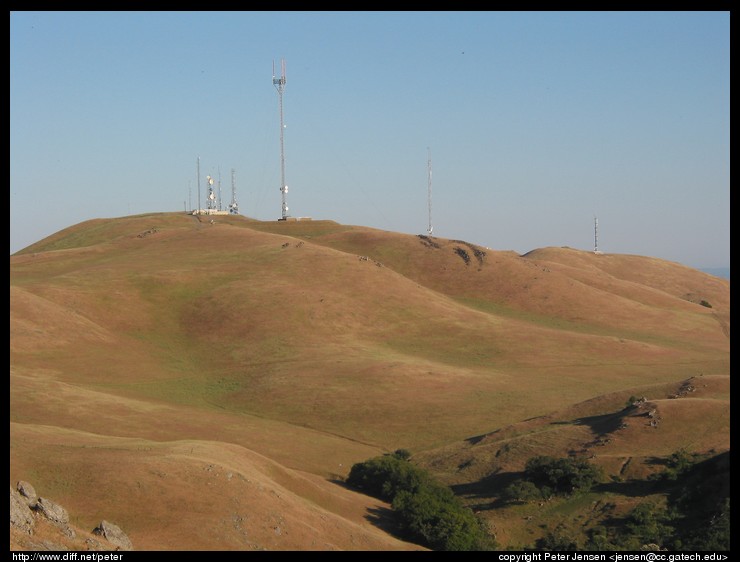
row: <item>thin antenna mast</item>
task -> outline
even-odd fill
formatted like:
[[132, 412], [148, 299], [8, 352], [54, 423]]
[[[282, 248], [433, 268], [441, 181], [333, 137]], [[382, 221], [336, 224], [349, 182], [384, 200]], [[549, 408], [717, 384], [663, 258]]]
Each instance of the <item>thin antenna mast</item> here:
[[285, 220], [288, 216], [288, 208], [286, 200], [286, 195], [288, 191], [288, 187], [285, 181], [285, 168], [284, 145], [284, 136], [283, 109], [283, 94], [286, 82], [285, 60], [281, 58], [281, 76], [276, 78], [275, 71], [275, 63], [273, 60], [273, 83], [279, 95], [280, 127], [281, 172], [281, 185], [280, 190], [282, 194], [282, 211], [281, 220]]
[[235, 173], [235, 169], [232, 168], [231, 171], [232, 199], [228, 209], [230, 214], [239, 214], [238, 209], [238, 205], [236, 199], [236, 192]]
[[598, 246], [598, 220], [596, 216], [594, 216], [594, 253], [599, 253]]
[[219, 212], [220, 211], [222, 210], [222, 200], [221, 183], [221, 179], [220, 164], [218, 167], [218, 202], [217, 207]]
[[197, 210], [197, 214], [201, 214], [201, 200], [200, 177], [200, 158], [198, 155], [197, 160], [197, 183], [198, 191]]
[[427, 231], [429, 236], [431, 236], [433, 231], [432, 220], [432, 175], [431, 152], [428, 146], [428, 229]]

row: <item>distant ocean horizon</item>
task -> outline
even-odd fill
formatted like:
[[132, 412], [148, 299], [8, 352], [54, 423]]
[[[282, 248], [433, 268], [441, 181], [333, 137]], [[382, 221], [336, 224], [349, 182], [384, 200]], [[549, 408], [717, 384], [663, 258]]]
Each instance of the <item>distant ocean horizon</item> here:
[[699, 270], [718, 277], [727, 278], [729, 281], [730, 277], [730, 267], [722, 267], [720, 268], [703, 268]]

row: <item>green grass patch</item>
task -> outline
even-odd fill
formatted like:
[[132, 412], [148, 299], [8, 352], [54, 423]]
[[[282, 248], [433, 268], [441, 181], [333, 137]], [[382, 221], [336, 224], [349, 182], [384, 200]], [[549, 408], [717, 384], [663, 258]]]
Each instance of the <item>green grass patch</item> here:
[[[627, 340], [640, 341], [649, 344], [665, 347], [680, 349], [684, 349], [688, 346], [684, 340], [678, 341], [674, 339], [662, 336], [654, 330], [648, 332], [617, 330], [602, 325], [582, 322], [575, 322], [558, 317], [543, 315], [515, 309], [493, 302], [478, 298], [455, 296], [454, 299], [464, 305], [479, 311], [498, 316], [534, 324], [546, 328], [605, 337], [612, 337]], [[701, 349], [700, 343], [696, 349]]]

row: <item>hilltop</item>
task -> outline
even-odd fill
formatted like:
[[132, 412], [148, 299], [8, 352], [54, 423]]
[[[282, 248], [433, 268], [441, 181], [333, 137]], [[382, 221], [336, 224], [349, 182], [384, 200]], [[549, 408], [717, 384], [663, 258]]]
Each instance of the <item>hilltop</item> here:
[[[522, 255], [458, 240], [402, 234], [327, 221], [263, 222], [240, 216], [196, 217], [175, 212], [88, 221], [63, 230], [11, 256], [10, 483], [27, 479], [77, 515], [80, 528], [92, 528], [103, 516], [124, 529], [136, 549], [315, 549], [397, 550], [421, 548], [389, 533], [388, 506], [341, 485], [353, 463], [402, 447], [414, 451], [413, 459], [459, 490], [470, 490], [493, 474], [520, 471], [528, 453], [579, 451], [597, 439], [610, 438], [597, 457], [607, 470], [643, 476], [650, 472], [650, 458], [684, 447], [700, 452], [729, 450], [730, 281], [670, 262], [643, 256], [600, 254], [567, 248], [541, 248]], [[634, 425], [637, 413], [621, 411], [632, 395], [643, 397], [660, 416], [659, 427]], [[688, 386], [694, 389], [689, 397], [670, 398]]]

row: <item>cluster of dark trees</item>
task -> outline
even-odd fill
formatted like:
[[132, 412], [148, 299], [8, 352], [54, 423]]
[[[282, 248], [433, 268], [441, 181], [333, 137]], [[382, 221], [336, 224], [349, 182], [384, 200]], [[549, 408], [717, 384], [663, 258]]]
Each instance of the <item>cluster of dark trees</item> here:
[[434, 550], [461, 551], [495, 550], [495, 542], [482, 520], [460, 502], [450, 488], [437, 482], [425, 471], [409, 462], [410, 452], [400, 449], [394, 453], [381, 456], [353, 465], [347, 480], [348, 484], [368, 494], [391, 503], [392, 509], [398, 516], [402, 534]]
[[592, 486], [603, 478], [602, 471], [585, 460], [572, 458], [556, 458], [548, 456], [536, 456], [528, 460], [522, 477], [504, 489], [501, 496], [504, 501], [527, 501], [537, 499], [548, 499], [553, 496], [567, 496], [578, 492], [590, 490]]
[[[679, 551], [729, 551], [730, 544], [729, 452], [706, 458], [679, 451], [666, 458], [664, 470], [651, 477], [655, 492], [665, 496], [666, 502], [644, 501], [623, 518], [612, 521], [609, 526], [595, 526], [588, 530], [586, 539], [574, 535], [562, 525], [550, 530], [530, 548], [541, 550], [594, 550], [598, 551], [641, 550], [646, 544], [656, 548]], [[436, 482], [430, 474], [409, 462], [410, 452], [400, 449], [394, 453], [373, 458], [353, 465], [347, 480], [348, 484], [368, 494], [391, 503], [392, 509], [398, 516], [402, 533], [408, 538], [435, 550], [494, 550], [497, 544], [483, 522], [455, 496], [451, 489]], [[520, 478], [502, 490], [500, 498], [505, 502], [524, 502], [571, 496], [589, 491], [604, 480], [603, 471], [583, 459], [538, 456], [529, 459]]]
[[[624, 518], [609, 527], [597, 526], [589, 529], [587, 541], [582, 542], [561, 525], [538, 540], [534, 548], [544, 550], [638, 550], [647, 545], [669, 550], [720, 551], [730, 550], [729, 452], [702, 460], [684, 451], [678, 451], [666, 458], [664, 470], [649, 478], [655, 485], [654, 491], [666, 494], [666, 504], [649, 501], [642, 502]], [[509, 502], [523, 502], [560, 496], [568, 496], [590, 490], [603, 476], [600, 471], [584, 460], [540, 456], [529, 459], [522, 477], [503, 490], [502, 499]]]

